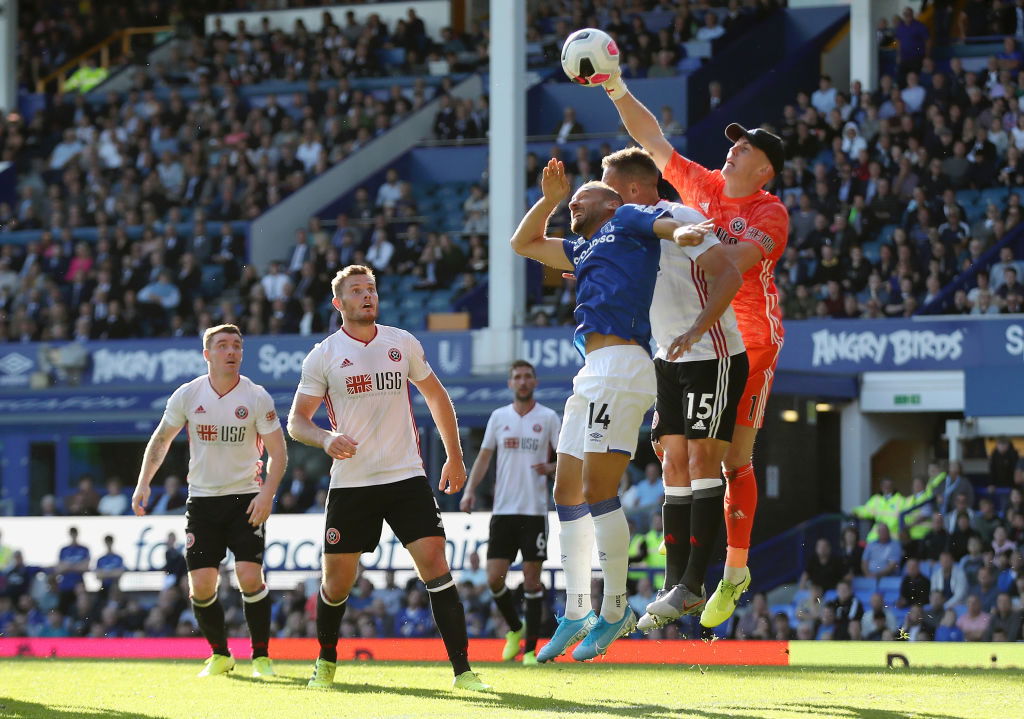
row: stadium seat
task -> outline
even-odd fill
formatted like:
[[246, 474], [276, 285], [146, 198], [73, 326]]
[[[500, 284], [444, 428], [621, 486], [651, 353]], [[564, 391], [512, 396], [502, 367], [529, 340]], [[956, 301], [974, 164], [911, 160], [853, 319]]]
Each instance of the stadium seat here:
[[810, 590], [799, 590], [794, 593], [792, 600], [793, 606], [798, 605], [802, 602], [806, 600], [810, 595]]
[[884, 594], [887, 592], [894, 591], [898, 593], [902, 582], [902, 576], [887, 576], [879, 579], [878, 584], [878, 590]]
[[824, 592], [822, 598], [821, 603], [824, 604], [831, 601], [835, 600], [837, 597], [837, 593], [835, 589], [831, 589]]
[[980, 191], [980, 201], [984, 206], [989, 202], [993, 202], [1001, 208], [1005, 206], [1009, 193], [1008, 189], [999, 187], [987, 188]]
[[957, 202], [966, 207], [968, 205], [975, 204], [979, 201], [980, 193], [974, 189], [963, 189], [956, 191], [956, 198]]
[[876, 579], [868, 577], [853, 577], [852, 588], [854, 593], [865, 592], [872, 593], [876, 591], [877, 585]]
[[922, 575], [930, 579], [933, 569], [934, 565], [932, 561], [928, 560], [922, 560], [919, 564], [920, 570]]
[[909, 612], [909, 607], [905, 608], [899, 608], [894, 606], [888, 607], [892, 612], [898, 627], [902, 626], [904, 621], [906, 617]]

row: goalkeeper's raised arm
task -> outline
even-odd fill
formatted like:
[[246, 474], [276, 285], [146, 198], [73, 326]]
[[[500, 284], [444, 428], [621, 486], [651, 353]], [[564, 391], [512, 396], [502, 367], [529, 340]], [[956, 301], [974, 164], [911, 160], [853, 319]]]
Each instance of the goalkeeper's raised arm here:
[[608, 96], [613, 102], [626, 129], [632, 138], [642, 146], [653, 158], [659, 170], [663, 172], [675, 151], [672, 145], [666, 138], [655, 116], [631, 94], [618, 71], [602, 84]]

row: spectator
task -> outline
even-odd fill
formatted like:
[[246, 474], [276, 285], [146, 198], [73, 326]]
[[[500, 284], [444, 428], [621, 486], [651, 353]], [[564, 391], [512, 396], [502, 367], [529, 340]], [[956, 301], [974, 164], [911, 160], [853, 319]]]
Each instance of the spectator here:
[[[836, 586], [837, 597], [827, 605], [826, 609], [832, 609], [834, 613], [835, 627], [832, 633], [832, 639], [841, 640], [850, 638], [849, 625], [853, 623], [860, 623], [864, 612], [863, 606], [858, 598], [852, 592], [849, 582], [841, 581]], [[826, 621], [823, 615], [822, 624]]]
[[894, 33], [898, 46], [898, 51], [900, 74], [905, 77], [909, 72], [917, 72], [921, 70], [923, 60], [931, 51], [931, 38], [927, 27], [915, 17], [912, 9], [907, 6], [902, 13], [900, 21], [894, 26]]
[[991, 619], [990, 615], [982, 609], [981, 602], [977, 596], [972, 595], [967, 598], [967, 612], [956, 620], [956, 627], [962, 631], [965, 641], [982, 641], [989, 627]]
[[950, 534], [949, 549], [958, 562], [969, 553], [971, 539], [977, 540], [979, 548], [981, 545], [980, 538], [977, 532], [971, 525], [970, 515], [965, 511], [958, 511], [954, 516], [956, 523], [954, 529]]
[[839, 557], [843, 564], [844, 572], [844, 576], [860, 576], [862, 573], [862, 562], [864, 547], [860, 541], [856, 526], [847, 526], [843, 531], [841, 537], [841, 543], [839, 553]]
[[995, 505], [991, 497], [986, 496], [979, 499], [979, 510], [973, 517], [971, 523], [972, 528], [976, 531], [981, 541], [984, 546], [990, 546], [992, 542], [995, 528], [1003, 526], [1003, 520], [996, 514]]
[[831, 542], [826, 538], [820, 538], [816, 541], [814, 554], [808, 558], [807, 564], [800, 581], [800, 587], [804, 589], [809, 588], [812, 584], [820, 587], [824, 590], [834, 589], [839, 581], [846, 578], [846, 568], [841, 560], [833, 555]]
[[187, 496], [177, 475], [168, 475], [164, 481], [162, 490], [154, 502], [152, 498], [149, 513], [156, 515], [181, 514], [185, 507]]
[[922, 559], [938, 560], [940, 554], [949, 548], [949, 534], [942, 519], [942, 515], [937, 512], [931, 516], [933, 517], [928, 533], [922, 541]]
[[704, 25], [696, 33], [696, 39], [702, 41], [707, 41], [711, 42], [720, 38], [725, 34], [725, 30], [719, 23], [718, 15], [714, 12], [705, 12], [704, 17]]
[[866, 539], [869, 543], [878, 539], [880, 526], [886, 526], [891, 534], [898, 532], [899, 526], [900, 513], [905, 503], [903, 496], [895, 491], [892, 479], [888, 477], [883, 477], [880, 482], [879, 492], [871, 496], [865, 504], [853, 509], [853, 514], [860, 518], [874, 520], [874, 524]]
[[481, 565], [479, 555], [475, 550], [468, 555], [469, 567], [462, 570], [459, 575], [459, 584], [468, 582], [476, 588], [481, 590], [488, 585], [487, 572]]
[[832, 85], [831, 78], [828, 74], [822, 74], [819, 79], [819, 87], [811, 94], [811, 104], [822, 116], [826, 116], [835, 108], [837, 91]]
[[119, 580], [125, 570], [125, 565], [123, 559], [113, 548], [114, 539], [113, 535], [105, 535], [104, 540], [106, 552], [96, 559], [95, 575], [101, 582], [101, 597], [110, 598], [112, 592], [117, 592]]
[[993, 611], [999, 592], [996, 581], [996, 576], [994, 568], [989, 565], [982, 565], [977, 572], [977, 583], [969, 592], [969, 596], [977, 597], [980, 601], [981, 607], [984, 611], [989, 612]]
[[899, 543], [892, 540], [888, 526], [884, 524], [878, 524], [878, 540], [868, 542], [863, 552], [862, 565], [862, 572], [864, 576], [874, 578], [894, 575], [898, 573], [902, 556], [902, 552]]
[[932, 592], [940, 592], [944, 600], [943, 608], [948, 609], [960, 604], [966, 599], [968, 592], [968, 582], [963, 570], [954, 563], [953, 555], [948, 551], [944, 551], [940, 554], [938, 566], [933, 569], [930, 580]]
[[107, 482], [107, 492], [100, 500], [98, 504], [98, 514], [108, 516], [115, 516], [128, 514], [130, 507], [130, 501], [119, 478], [110, 478]]
[[647, 520], [653, 512], [659, 509], [664, 499], [664, 486], [662, 480], [660, 465], [652, 461], [645, 466], [643, 479], [630, 487], [622, 496], [623, 507], [631, 518], [636, 522], [641, 529], [648, 526]]
[[62, 613], [66, 613], [75, 600], [77, 586], [82, 585], [84, 573], [89, 570], [90, 558], [90, 553], [88, 548], [78, 542], [78, 528], [73, 526], [69, 528], [69, 544], [61, 548], [55, 570], [57, 577], [57, 589], [59, 593], [59, 600], [58, 607]]
[[98, 512], [100, 497], [93, 487], [93, 478], [89, 475], [82, 475], [78, 482], [78, 490], [67, 498], [66, 504], [69, 516], [96, 516]]
[[928, 598], [931, 588], [929, 580], [921, 574], [919, 560], [911, 558], [906, 561], [904, 576], [901, 582], [899, 596], [896, 602], [897, 607], [902, 608], [917, 604], [924, 605]]
[[[861, 620], [861, 633], [864, 638], [874, 641], [882, 639], [881, 632], [888, 632], [891, 636], [897, 631], [898, 627], [895, 615], [885, 604], [884, 597], [879, 592], [874, 592], [869, 601], [869, 605], [865, 610]], [[880, 618], [881, 626], [877, 626]]]
[[561, 123], [555, 130], [556, 142], [563, 144], [574, 136], [582, 135], [585, 131], [583, 126], [577, 121], [575, 110], [570, 106], [566, 106], [563, 110], [563, 117]]
[[164, 589], [168, 588], [179, 584], [181, 580], [188, 572], [185, 558], [178, 546], [175, 533], [169, 532], [164, 546], [165, 552], [165, 561], [163, 569], [165, 575]]
[[954, 499], [957, 494], [966, 494], [968, 508], [974, 505], [974, 490], [969, 480], [963, 476], [960, 461], [950, 461], [947, 476], [941, 485], [940, 512], [947, 516], [954, 507]]
[[1013, 609], [1009, 594], [1003, 592], [998, 595], [994, 609], [991, 614], [989, 624], [982, 637], [982, 641], [992, 641], [1013, 642], [1021, 640], [1022, 615], [1020, 611]]

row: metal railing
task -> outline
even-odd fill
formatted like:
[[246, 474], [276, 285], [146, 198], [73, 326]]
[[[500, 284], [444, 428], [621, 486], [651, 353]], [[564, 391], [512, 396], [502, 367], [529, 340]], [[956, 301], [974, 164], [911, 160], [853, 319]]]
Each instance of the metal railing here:
[[98, 66], [110, 70], [111, 48], [115, 43], [120, 42], [122, 56], [130, 53], [133, 38], [140, 35], [154, 35], [174, 32], [174, 27], [169, 25], [144, 27], [126, 28], [118, 30], [103, 40], [62, 65], [48, 75], [36, 81], [36, 93], [45, 93], [49, 84], [55, 81], [59, 92], [64, 92], [69, 70], [81, 68], [87, 59], [99, 55]]

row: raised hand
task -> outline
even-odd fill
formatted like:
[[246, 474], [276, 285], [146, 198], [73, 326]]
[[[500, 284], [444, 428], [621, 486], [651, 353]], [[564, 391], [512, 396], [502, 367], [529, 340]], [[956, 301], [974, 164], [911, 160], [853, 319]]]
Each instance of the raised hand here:
[[560, 161], [552, 158], [542, 170], [541, 187], [545, 199], [552, 203], [560, 203], [568, 196], [570, 187], [569, 182], [565, 174], [564, 164]]

